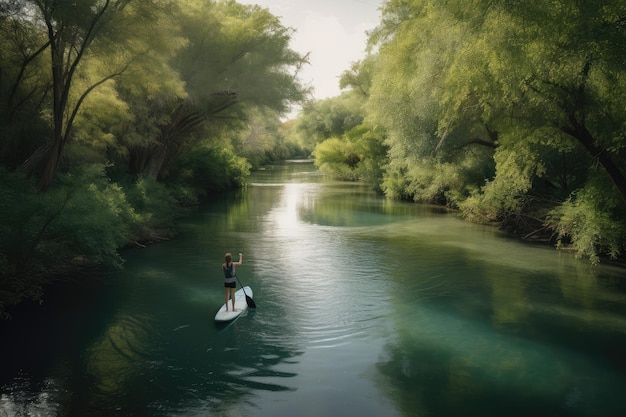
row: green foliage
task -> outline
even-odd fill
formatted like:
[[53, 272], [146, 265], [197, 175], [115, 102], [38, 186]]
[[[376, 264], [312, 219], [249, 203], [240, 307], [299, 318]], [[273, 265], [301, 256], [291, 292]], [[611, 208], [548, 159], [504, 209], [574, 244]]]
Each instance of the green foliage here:
[[488, 181], [481, 191], [480, 195], [475, 194], [471, 200], [459, 204], [467, 217], [475, 220], [482, 218], [482, 222], [489, 222], [499, 220], [503, 214], [512, 213], [518, 214], [524, 209], [528, 192], [532, 189], [534, 181], [544, 173], [544, 168], [538, 153], [528, 146], [528, 142], [521, 141], [513, 139], [510, 147], [501, 146], [495, 151], [494, 159], [496, 166], [496, 174], [494, 178]]
[[[597, 2], [543, 1], [533, 3], [473, 1], [470, 7], [463, 1], [401, 0], [385, 2], [380, 26], [370, 34], [370, 48], [378, 52], [369, 58], [368, 71], [371, 78], [366, 120], [385, 129], [389, 160], [381, 187], [388, 196], [459, 206], [468, 220], [485, 222], [496, 221], [528, 236], [536, 229], [543, 230], [547, 240], [555, 230], [583, 255], [593, 259], [602, 253], [614, 254], [619, 246], [617, 236], [608, 230], [610, 223], [620, 223], [620, 215], [626, 208], [625, 134], [626, 104], [623, 89], [626, 78], [623, 49], [626, 39], [623, 27], [625, 9], [621, 3], [607, 0]], [[590, 205], [593, 193], [586, 192], [590, 171], [599, 166], [617, 195], [618, 205]], [[563, 222], [547, 221], [547, 213], [570, 195], [574, 196], [557, 211]], [[361, 85], [356, 65], [343, 79], [345, 85]], [[594, 210], [598, 210], [597, 221], [581, 221], [581, 212], [586, 220]], [[610, 241], [598, 242], [590, 231], [594, 229]]]
[[404, 200], [409, 200], [413, 199], [413, 196], [409, 194], [410, 179], [406, 177], [407, 166], [404, 160], [400, 160], [390, 159], [385, 171], [380, 187], [382, 192], [389, 198]]
[[570, 247], [575, 250], [578, 256], [587, 257], [594, 263], [599, 263], [599, 254], [606, 254], [612, 258], [617, 258], [623, 251], [626, 246], [626, 223], [623, 209], [619, 208], [620, 202], [615, 193], [607, 183], [601, 178], [594, 177], [586, 186], [578, 190], [566, 201], [550, 213], [548, 220], [551, 226], [558, 234], [558, 247]]
[[[290, 105], [302, 101], [308, 92], [295, 75], [308, 59], [289, 48], [293, 32], [267, 10], [230, 1], [183, 0], [101, 1], [24, 0], [0, 4], [0, 196], [0, 275], [0, 309], [23, 298], [39, 298], [47, 277], [84, 266], [120, 267], [122, 262], [117, 250], [128, 243], [156, 240], [171, 232], [182, 205], [193, 204], [212, 193], [242, 186], [249, 174], [248, 156], [258, 164], [274, 159], [309, 154], [300, 146], [285, 140], [278, 120]], [[120, 183], [111, 181], [100, 164], [115, 163], [106, 170]], [[35, 187], [40, 193], [33, 192], [33, 176], [40, 179]]]
[[329, 138], [317, 145], [313, 153], [315, 160], [315, 164], [323, 172], [335, 178], [342, 180], [355, 180], [359, 179], [357, 170], [355, 168], [361, 157], [355, 153], [355, 145], [351, 142], [342, 140], [338, 138]]
[[301, 143], [305, 147], [314, 148], [319, 143], [328, 138], [341, 136], [346, 132], [362, 123], [364, 119], [362, 107], [363, 105], [363, 98], [351, 92], [347, 92], [337, 97], [332, 98], [309, 103], [304, 107], [298, 119], [294, 128], [295, 142]]
[[361, 61], [352, 64], [351, 68], [343, 73], [340, 79], [339, 85], [341, 89], [350, 88], [357, 94], [361, 95], [367, 99], [370, 95], [370, 91], [371, 87], [373, 66], [376, 64], [375, 56], [371, 55], [366, 57]]
[[49, 227], [45, 246], [49, 256], [62, 260], [75, 259], [78, 255], [96, 264], [115, 267], [120, 267], [123, 261], [116, 250], [128, 241], [129, 231], [126, 219], [133, 213], [133, 209], [129, 204], [121, 187], [113, 183], [106, 177], [102, 166], [94, 165], [90, 166], [81, 166], [78, 170], [62, 175], [54, 189], [42, 196], [46, 198], [53, 198], [57, 203], [50, 206], [58, 210], [58, 220], [54, 220]]
[[383, 130], [372, 126], [364, 121], [364, 104], [368, 96], [365, 90], [369, 88], [369, 73], [361, 69], [368, 67], [364, 64], [355, 64], [350, 73], [344, 74], [342, 84], [354, 88], [337, 97], [312, 103], [306, 106], [287, 137], [288, 139], [315, 146], [312, 155], [321, 171], [335, 178], [345, 180], [363, 180], [372, 185], [375, 189], [379, 189], [387, 158], [387, 148], [384, 142], [385, 138]]
[[[177, 4], [170, 17], [175, 24], [175, 33], [184, 37], [175, 51], [165, 56], [162, 65], [173, 69], [173, 75], [166, 78], [169, 82], [164, 89], [159, 89], [155, 79], [149, 72], [126, 78], [119, 88], [128, 104], [131, 121], [119, 124], [118, 139], [121, 145], [115, 160], [128, 162], [131, 173], [161, 180], [173, 174], [171, 168], [178, 156], [193, 148], [216, 146], [234, 146], [241, 154], [260, 159], [268, 151], [279, 148], [277, 143], [269, 144], [270, 140], [256, 135], [259, 114], [275, 122], [290, 105], [303, 99], [307, 90], [300, 85], [294, 74], [306, 61], [305, 57], [288, 48], [292, 30], [283, 26], [278, 18], [258, 6], [241, 5], [233, 1], [218, 2], [210, 1], [186, 0]], [[254, 139], [260, 139], [261, 144], [239, 150], [236, 143], [249, 132]], [[146, 81], [155, 88], [145, 89]]]
[[2, 275], [2, 287], [0, 291], [0, 308], [19, 302], [22, 298], [40, 299], [44, 286], [48, 279], [84, 266], [103, 265], [110, 267], [120, 267], [123, 261], [116, 250], [127, 241], [129, 234], [128, 218], [133, 216], [133, 209], [128, 203], [121, 188], [107, 179], [102, 166], [85, 166], [59, 177], [58, 183], [45, 194], [36, 194], [31, 180], [18, 173], [0, 172], [0, 192], [3, 196], [0, 206], [1, 229], [0, 244], [0, 271]]
[[332, 137], [317, 144], [312, 154], [315, 159], [315, 164], [323, 172], [337, 179], [344, 180], [363, 180], [377, 188], [383, 174], [383, 165], [386, 160], [386, 151], [381, 134], [365, 125], [361, 125], [351, 129], [340, 138]]
[[380, 190], [380, 183], [383, 177], [385, 166], [388, 161], [384, 133], [379, 129], [372, 128], [366, 122], [349, 130], [345, 135], [346, 140], [355, 144], [356, 152], [359, 156], [359, 160], [356, 164], [355, 170], [356, 170], [360, 179], [371, 185], [375, 189]]
[[[8, 4], [0, 9], [0, 71], [0, 162], [13, 169], [26, 160], [23, 169], [41, 177], [39, 189], [45, 189], [68, 162], [74, 164], [112, 161], [127, 164], [130, 172], [157, 179], [168, 176], [168, 168], [181, 151], [210, 143], [216, 132], [241, 130], [245, 125], [247, 116], [258, 109], [270, 109], [279, 115], [304, 98], [307, 92], [294, 75], [307, 58], [288, 48], [293, 30], [285, 27], [267, 9], [232, 2], [188, 0], [177, 2], [162, 0], [100, 2], [92, 0], [80, 2], [27, 0]], [[53, 146], [48, 146], [47, 138], [53, 138]], [[58, 64], [52, 65], [51, 52]]]
[[0, 135], [0, 164], [13, 171], [38, 148], [49, 131], [49, 114], [43, 105], [49, 92], [50, 75], [43, 70], [49, 61], [49, 56], [38, 50], [45, 41], [45, 34], [37, 31], [35, 23], [25, 21], [17, 25], [11, 17], [19, 14], [19, 3], [4, 3], [0, 8], [0, 75]]
[[220, 192], [243, 186], [250, 172], [251, 167], [247, 160], [234, 154], [231, 150], [211, 146], [194, 148], [182, 156], [173, 168], [175, 178], [195, 190], [196, 194], [201, 197], [207, 197], [216, 192]]
[[158, 240], [171, 235], [176, 219], [181, 213], [179, 202], [164, 184], [143, 178], [134, 181], [127, 179], [122, 186], [111, 181], [106, 175], [103, 165], [83, 165], [59, 176], [57, 183], [44, 194], [35, 194], [33, 181], [22, 174], [0, 170], [0, 192], [5, 197], [0, 202], [0, 274], [0, 313], [7, 306], [14, 304], [25, 298], [41, 300], [43, 289], [47, 282], [85, 267], [121, 268], [123, 261], [118, 250], [129, 244]]
[[34, 183], [23, 175], [8, 173], [5, 169], [0, 169], [0, 193], [3, 197], [0, 202], [0, 315], [8, 305], [16, 304], [24, 298], [40, 299], [42, 294], [40, 278], [28, 273], [32, 269], [29, 261], [40, 225], [31, 224], [31, 218], [40, 217], [39, 213], [47, 208], [35, 199], [34, 188]]
[[307, 59], [288, 47], [294, 30], [282, 25], [279, 18], [259, 6], [243, 5], [231, 0], [223, 1], [186, 0], [181, 2], [179, 20], [184, 34], [189, 43], [174, 59], [174, 65], [180, 72], [187, 85], [188, 94], [211, 115], [229, 109], [231, 115], [240, 113], [244, 104], [272, 109], [281, 113], [287, 110], [288, 104], [302, 101], [306, 92], [292, 75]]
[[250, 163], [253, 169], [259, 168], [260, 166], [274, 162], [290, 159], [304, 159], [310, 157], [310, 151], [304, 148], [297, 142], [287, 137], [290, 123], [282, 123], [279, 118], [279, 113], [274, 111], [257, 109], [251, 112], [246, 127], [238, 133], [232, 141], [234, 149], [238, 150], [241, 156], [244, 156]]
[[132, 211], [127, 212], [127, 217], [124, 219], [130, 227], [130, 241], [142, 241], [151, 240], [157, 230], [159, 233], [159, 238], [169, 235], [175, 226], [175, 220], [180, 214], [181, 210], [178, 201], [165, 185], [148, 178], [141, 178], [126, 187], [126, 197], [128, 202], [132, 208]]

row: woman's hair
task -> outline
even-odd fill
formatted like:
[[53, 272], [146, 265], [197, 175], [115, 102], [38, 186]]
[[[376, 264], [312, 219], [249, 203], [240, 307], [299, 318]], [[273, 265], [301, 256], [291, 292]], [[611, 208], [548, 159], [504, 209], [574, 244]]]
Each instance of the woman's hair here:
[[226, 253], [225, 256], [225, 260], [227, 264], [231, 263], [232, 261], [232, 257], [231, 253]]

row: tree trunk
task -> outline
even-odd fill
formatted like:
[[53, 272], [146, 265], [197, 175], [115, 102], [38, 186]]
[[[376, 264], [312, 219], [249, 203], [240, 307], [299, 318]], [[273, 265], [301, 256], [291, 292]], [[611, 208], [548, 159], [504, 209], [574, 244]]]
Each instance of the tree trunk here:
[[54, 180], [55, 179], [63, 148], [61, 140], [55, 140], [51, 147], [45, 155], [44, 158], [46, 160], [45, 165], [36, 188], [37, 192], [41, 192], [47, 190]]
[[129, 157], [128, 170], [130, 174], [135, 175], [139, 175], [143, 173], [151, 154], [151, 148], [145, 147], [134, 147], [129, 150]]
[[626, 178], [607, 150], [595, 144], [593, 137], [586, 127], [578, 121], [574, 115], [570, 115], [570, 127], [563, 127], [562, 130], [577, 139], [587, 150], [594, 159], [602, 166], [617, 190], [620, 196], [624, 206], [626, 209]]
[[145, 167], [144, 174], [147, 177], [156, 181], [157, 180], [166, 159], [168, 148], [167, 144], [163, 143], [154, 149], [149, 158]]
[[87, 18], [83, 26], [65, 26], [63, 21], [55, 13], [55, 2], [36, 2], [36, 6], [42, 13], [47, 32], [51, 57], [51, 65], [53, 92], [53, 118], [54, 128], [53, 139], [44, 168], [37, 186], [37, 192], [45, 191], [52, 183], [56, 176], [62, 152], [70, 134], [73, 121], [83, 100], [89, 92], [98, 85], [111, 77], [107, 77], [86, 90], [72, 110], [68, 112], [68, 101], [72, 82], [78, 66], [98, 31], [98, 25], [110, 5], [110, 0], [105, 0], [98, 10], [94, 10], [94, 15]]
[[67, 101], [67, 89], [68, 87], [64, 81], [64, 53], [65, 45], [62, 34], [56, 33], [56, 39], [54, 33], [51, 28], [49, 35], [52, 40], [50, 44], [52, 61], [53, 103], [53, 119], [54, 123], [53, 136], [53, 142], [46, 155], [46, 160], [43, 171], [40, 176], [40, 180], [36, 188], [38, 192], [44, 191], [51, 185], [55, 178], [63, 149], [65, 144], [63, 118]]

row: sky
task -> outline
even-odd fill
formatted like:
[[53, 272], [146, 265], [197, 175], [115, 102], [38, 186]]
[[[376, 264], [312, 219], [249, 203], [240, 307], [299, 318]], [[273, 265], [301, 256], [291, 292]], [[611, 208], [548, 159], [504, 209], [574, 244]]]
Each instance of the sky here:
[[303, 54], [310, 52], [309, 65], [302, 69], [300, 78], [304, 85], [314, 87], [313, 96], [317, 99], [323, 99], [340, 95], [339, 80], [340, 74], [349, 69], [352, 63], [364, 58], [367, 37], [366, 32], [376, 27], [380, 19], [380, 9], [384, 0], [237, 0], [242, 4], [258, 4], [280, 18], [284, 26], [293, 28], [297, 31], [292, 38], [291, 48]]

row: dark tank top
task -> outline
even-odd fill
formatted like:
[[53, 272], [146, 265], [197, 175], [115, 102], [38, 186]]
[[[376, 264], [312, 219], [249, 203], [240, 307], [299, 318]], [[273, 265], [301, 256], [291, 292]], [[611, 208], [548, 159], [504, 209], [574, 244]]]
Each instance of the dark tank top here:
[[236, 277], [233, 263], [231, 263], [230, 266], [224, 267], [223, 268], [225, 280], [225, 283], [231, 283], [236, 282]]

